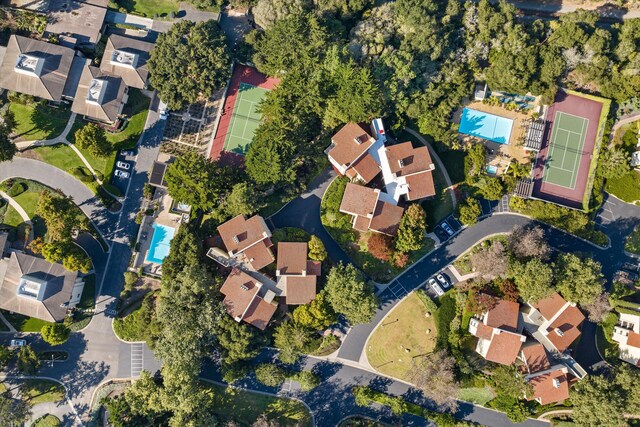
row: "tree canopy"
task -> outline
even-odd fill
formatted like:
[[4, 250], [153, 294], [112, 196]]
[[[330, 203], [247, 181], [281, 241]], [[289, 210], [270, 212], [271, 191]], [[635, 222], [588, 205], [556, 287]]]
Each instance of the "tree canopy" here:
[[562, 295], [567, 300], [583, 305], [592, 304], [595, 300], [603, 291], [604, 278], [601, 269], [601, 265], [597, 262], [590, 258], [581, 259], [574, 254], [568, 253], [564, 253], [559, 256], [556, 262], [556, 288]]
[[327, 298], [331, 304], [336, 313], [343, 314], [351, 324], [365, 323], [369, 322], [373, 318], [377, 305], [372, 286], [366, 283], [361, 274], [352, 264], [345, 265], [339, 264], [331, 269], [327, 277], [325, 289], [327, 293]]
[[105, 130], [101, 127], [94, 123], [88, 123], [75, 132], [75, 143], [79, 148], [86, 149], [93, 155], [99, 157], [105, 157], [112, 151], [113, 147], [107, 139]]

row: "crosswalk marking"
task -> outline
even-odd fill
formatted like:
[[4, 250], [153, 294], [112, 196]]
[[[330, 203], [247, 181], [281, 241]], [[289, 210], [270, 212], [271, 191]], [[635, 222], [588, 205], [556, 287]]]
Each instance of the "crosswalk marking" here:
[[131, 346], [131, 377], [135, 378], [139, 377], [141, 372], [143, 368], [143, 343], [132, 343]]
[[399, 299], [407, 295], [408, 293], [404, 287], [398, 282], [397, 281], [390, 285], [388, 289], [392, 292], [395, 297]]

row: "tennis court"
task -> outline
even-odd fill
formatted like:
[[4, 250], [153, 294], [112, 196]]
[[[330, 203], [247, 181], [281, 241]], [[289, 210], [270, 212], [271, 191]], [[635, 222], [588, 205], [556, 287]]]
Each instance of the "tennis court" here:
[[269, 90], [245, 83], [240, 83], [237, 97], [234, 107], [224, 145], [224, 150], [240, 154], [245, 154], [253, 138], [255, 131], [261, 122], [261, 115], [257, 111], [258, 104]]
[[571, 189], [575, 189], [581, 159], [583, 155], [583, 151], [589, 120], [585, 118], [559, 111], [556, 111], [555, 118], [544, 170], [543, 182], [560, 186]]

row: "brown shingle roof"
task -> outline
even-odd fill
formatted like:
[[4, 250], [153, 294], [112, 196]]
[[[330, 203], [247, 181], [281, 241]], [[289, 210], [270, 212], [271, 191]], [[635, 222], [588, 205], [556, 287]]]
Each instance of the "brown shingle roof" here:
[[[119, 77], [103, 73], [99, 68], [92, 66], [88, 66], [83, 70], [71, 109], [75, 113], [90, 117], [97, 120], [110, 123], [116, 121], [122, 110], [126, 87], [122, 79]], [[92, 86], [96, 81], [102, 82], [104, 95], [101, 95], [98, 102], [88, 102], [88, 98], [92, 90]]]
[[485, 323], [489, 326], [498, 328], [514, 332], [516, 331], [517, 327], [519, 308], [519, 303], [496, 298], [496, 304], [487, 314]]
[[545, 349], [543, 345], [537, 342], [522, 346], [522, 351], [523, 357], [527, 367], [529, 373], [533, 373], [549, 369], [551, 366], [547, 355]]
[[321, 274], [321, 267], [322, 263], [320, 261], [316, 261], [308, 260], [307, 263], [307, 274], [309, 275], [320, 276]]
[[341, 212], [370, 218], [373, 216], [379, 196], [380, 190], [378, 190], [363, 186], [351, 183], [347, 183], [340, 207]]
[[387, 235], [394, 236], [397, 232], [404, 210], [402, 207], [380, 201], [378, 201], [373, 217], [369, 226], [370, 229]]
[[[365, 184], [369, 183], [372, 180], [382, 171], [380, 167], [371, 154], [367, 153], [367, 154], [359, 159], [355, 162], [350, 170], [355, 170], [360, 177], [361, 177]], [[350, 171], [348, 169], [347, 173]]]
[[228, 252], [235, 254], [244, 250], [248, 247], [256, 243], [269, 237], [271, 234], [262, 217], [256, 215], [248, 219], [243, 215], [239, 215], [224, 223], [219, 226], [218, 230]]
[[412, 201], [434, 196], [436, 194], [432, 171], [426, 171], [424, 172], [415, 174], [406, 177], [406, 182], [409, 187], [409, 191], [407, 195], [407, 200]]
[[[548, 330], [547, 338], [552, 342], [559, 352], [564, 352], [579, 336], [581, 332], [580, 332], [579, 328], [585, 318], [581, 311], [575, 306], [568, 306], [551, 324]], [[556, 332], [556, 328], [560, 330], [562, 334], [561, 336]]]
[[316, 288], [317, 276], [288, 276], [286, 279], [286, 303], [291, 305], [306, 304], [312, 301], [316, 295]]
[[[150, 52], [153, 48], [155, 44], [138, 39], [112, 34], [107, 41], [102, 59], [100, 65], [100, 69], [104, 72], [119, 76], [121, 77], [127, 86], [134, 87], [141, 89], [146, 87], [149, 74], [147, 63], [150, 56]], [[130, 67], [119, 65], [117, 60], [112, 60], [116, 51], [124, 52], [135, 55], [135, 65]]]
[[[328, 155], [335, 160], [338, 164], [350, 166], [353, 163], [368, 150], [375, 141], [362, 127], [355, 123], [348, 123], [339, 130], [332, 138], [333, 148], [329, 151]], [[361, 143], [355, 141], [356, 137]]]
[[274, 261], [274, 257], [272, 252], [270, 248], [272, 245], [269, 238], [267, 238], [252, 246], [242, 251], [247, 258], [254, 270], [259, 270], [265, 267], [270, 264]]
[[404, 176], [423, 171], [430, 170], [433, 164], [427, 147], [423, 147], [413, 148], [411, 142], [406, 142], [386, 147], [386, 153], [390, 168], [392, 173], [396, 174], [396, 176]]
[[640, 334], [630, 331], [627, 340], [627, 345], [638, 348], [640, 348]]
[[494, 329], [494, 333], [492, 337], [486, 357], [487, 360], [506, 365], [510, 365], [514, 363], [520, 351], [522, 343], [522, 335]]
[[475, 336], [488, 340], [491, 340], [491, 338], [493, 334], [493, 328], [484, 324], [480, 322], [479, 322]]
[[549, 320], [567, 303], [556, 291], [553, 294], [546, 298], [542, 299], [533, 305], [542, 315], [545, 319]]
[[[567, 377], [561, 367], [552, 371], [543, 373], [529, 379], [534, 389], [532, 399], [540, 398], [540, 405], [543, 405], [563, 401], [569, 397], [569, 386]], [[555, 386], [554, 379], [558, 380], [558, 387]]]
[[107, 11], [105, 7], [96, 6], [93, 2], [89, 2], [74, 0], [49, 0], [48, 24], [45, 31], [57, 34], [68, 34], [77, 39], [81, 43], [96, 43], [100, 37], [100, 33]]
[[[74, 56], [74, 51], [69, 48], [20, 36], [12, 35], [9, 40], [0, 70], [0, 87], [9, 90], [27, 94], [49, 100], [60, 101]], [[14, 71], [20, 54], [30, 55], [44, 60], [39, 76], [23, 74]]]
[[289, 242], [279, 242], [277, 250], [277, 269], [280, 275], [300, 275], [307, 267], [307, 243]]
[[269, 303], [258, 297], [252, 302], [247, 311], [243, 320], [249, 324], [261, 330], [265, 329], [277, 308], [276, 304]]
[[362, 216], [355, 216], [355, 219], [353, 224], [353, 228], [358, 231], [362, 232], [366, 232], [369, 231], [369, 225], [371, 221], [369, 218]]
[[228, 314], [235, 318], [242, 318], [244, 313], [257, 295], [260, 289], [257, 281], [249, 275], [238, 269], [233, 269], [225, 281], [220, 291], [225, 297], [223, 302], [226, 308]]

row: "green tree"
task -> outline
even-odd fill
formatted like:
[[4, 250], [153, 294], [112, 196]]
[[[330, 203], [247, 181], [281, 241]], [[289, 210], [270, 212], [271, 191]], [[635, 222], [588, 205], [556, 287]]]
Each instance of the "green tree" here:
[[608, 179], [617, 179], [627, 174], [630, 170], [630, 158], [627, 152], [622, 149], [610, 149], [604, 151], [601, 160], [601, 170], [604, 177]]
[[395, 249], [401, 252], [408, 252], [420, 249], [423, 243], [426, 231], [426, 214], [423, 208], [418, 204], [411, 204], [404, 213], [400, 223], [397, 236], [395, 242]]
[[218, 205], [226, 196], [231, 189], [232, 185], [231, 169], [220, 165], [216, 162], [212, 162], [198, 153], [190, 151], [176, 159], [167, 169], [165, 177], [169, 194], [176, 200], [189, 204], [194, 208], [209, 211]]
[[259, 197], [254, 188], [245, 182], [234, 184], [231, 191], [224, 202], [224, 212], [226, 217], [234, 217], [240, 215], [249, 215], [254, 213], [260, 209]]
[[553, 279], [553, 267], [537, 258], [534, 258], [526, 262], [512, 261], [509, 267], [509, 272], [514, 279], [522, 299], [529, 302], [534, 303], [550, 295], [553, 291], [552, 285]]
[[300, 15], [311, 6], [311, 0], [257, 0], [255, 6], [252, 11], [256, 24], [265, 29], [269, 27], [278, 21], [293, 16]]
[[587, 305], [592, 304], [595, 300], [603, 291], [604, 278], [601, 269], [601, 265], [597, 262], [590, 258], [581, 259], [576, 255], [569, 253], [563, 253], [558, 258], [556, 265], [556, 287], [565, 299], [583, 305]]
[[236, 322], [232, 317], [224, 313], [216, 322], [214, 328], [215, 338], [220, 348], [223, 355], [223, 362], [227, 365], [240, 361], [250, 359], [258, 354], [259, 350], [264, 343], [254, 328], [244, 324]]
[[13, 158], [17, 151], [17, 147], [11, 140], [9, 137], [10, 129], [4, 124], [0, 126], [0, 163], [5, 161], [9, 161]]
[[30, 406], [26, 400], [13, 398], [10, 392], [6, 391], [0, 394], [0, 421], [2, 426], [21, 426], [31, 415], [31, 410]]
[[578, 425], [596, 425], [610, 427], [618, 427], [627, 425], [623, 414], [631, 412], [626, 405], [626, 400], [625, 391], [615, 382], [603, 376], [596, 375], [592, 375], [576, 384], [572, 391], [571, 400], [574, 407], [572, 414], [573, 421]]
[[478, 189], [478, 191], [485, 199], [490, 200], [499, 200], [503, 195], [505, 191], [504, 187], [501, 180], [497, 178], [484, 176], [480, 179], [474, 184]]
[[87, 218], [82, 214], [74, 203], [72, 198], [68, 196], [62, 196], [51, 191], [47, 190], [40, 193], [36, 207], [36, 214], [40, 216], [44, 221], [47, 227], [47, 233], [50, 241], [70, 241], [73, 229], [86, 230], [89, 228]]
[[79, 271], [86, 274], [90, 271], [92, 267], [92, 263], [90, 258], [83, 252], [75, 251], [69, 253], [63, 258], [62, 263], [63, 267], [70, 271]]
[[276, 365], [271, 363], [258, 364], [255, 370], [256, 379], [263, 384], [270, 387], [277, 387], [285, 381], [286, 377], [284, 370]]
[[308, 255], [310, 259], [318, 261], [324, 261], [327, 257], [327, 253], [324, 245], [322, 241], [316, 235], [312, 235], [308, 243]]
[[319, 376], [309, 371], [302, 371], [292, 375], [290, 378], [295, 381], [299, 381], [301, 389], [305, 391], [309, 391], [318, 386], [321, 382]]
[[169, 31], [160, 35], [157, 40], [148, 63], [151, 75], [151, 83], [158, 91], [160, 98], [167, 104], [170, 109], [178, 109], [185, 104], [194, 102], [200, 97], [208, 98], [217, 90], [222, 89], [230, 75], [231, 62], [226, 43], [225, 37], [216, 21], [211, 20], [197, 23], [189, 21], [181, 21], [174, 24]]
[[462, 224], [467, 225], [472, 225], [477, 223], [478, 217], [482, 214], [482, 210], [480, 204], [478, 200], [473, 198], [468, 198], [465, 202], [459, 205], [458, 212], [459, 219]]
[[295, 323], [314, 330], [322, 330], [337, 321], [337, 317], [332, 307], [327, 298], [327, 294], [325, 290], [322, 290], [311, 303], [296, 307], [293, 313], [293, 318]]
[[27, 375], [34, 375], [40, 367], [40, 361], [37, 355], [31, 346], [26, 345], [20, 348], [18, 353], [17, 366], [19, 371]]
[[502, 365], [493, 370], [491, 377], [491, 380], [494, 382], [496, 391], [500, 394], [522, 398], [526, 396], [531, 396], [533, 392], [533, 387], [518, 370], [515, 366], [506, 366]]
[[336, 313], [343, 314], [352, 325], [370, 322], [376, 311], [377, 303], [372, 286], [366, 283], [360, 272], [351, 264], [346, 265], [340, 264], [331, 269], [328, 275], [325, 289], [327, 293], [327, 298]]
[[308, 353], [316, 348], [320, 343], [319, 338], [315, 332], [308, 329], [307, 328], [292, 321], [285, 321], [278, 326], [274, 333], [274, 344], [280, 351], [278, 355], [279, 359], [283, 362], [289, 364], [295, 363], [300, 355]]
[[105, 157], [114, 149], [107, 139], [105, 130], [101, 127], [94, 123], [88, 123], [75, 132], [75, 142], [78, 147], [82, 149], [86, 149], [93, 155], [99, 157]]
[[182, 225], [171, 241], [171, 249], [168, 255], [163, 261], [163, 277], [170, 281], [180, 273], [184, 268], [198, 265], [204, 256], [200, 237], [195, 232], [190, 225]]
[[68, 327], [63, 324], [59, 323], [53, 323], [44, 325], [41, 330], [41, 334], [44, 341], [53, 346], [62, 344], [68, 340], [71, 332]]
[[293, 155], [294, 150], [294, 146], [286, 134], [284, 130], [273, 131], [272, 125], [262, 125], [256, 131], [252, 144], [250, 145], [245, 158], [245, 162], [247, 173], [252, 180], [259, 184], [267, 184], [290, 183], [295, 180], [295, 171], [292, 167], [290, 159]]
[[6, 368], [11, 359], [12, 355], [12, 353], [10, 349], [6, 346], [2, 345], [0, 345], [0, 371], [1, 371], [5, 368]]

